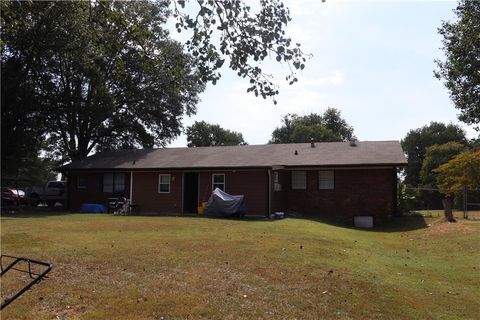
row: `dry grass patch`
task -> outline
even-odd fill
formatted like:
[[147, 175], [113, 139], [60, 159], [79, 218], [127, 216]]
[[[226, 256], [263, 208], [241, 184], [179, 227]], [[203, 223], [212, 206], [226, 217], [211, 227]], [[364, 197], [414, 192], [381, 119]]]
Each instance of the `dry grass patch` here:
[[429, 226], [428, 232], [426, 232], [426, 236], [442, 236], [449, 235], [468, 234], [473, 233], [478, 231], [473, 224], [468, 222], [464, 220], [458, 220], [457, 222], [453, 223], [446, 221], [442, 220], [434, 223]]
[[[480, 223], [467, 221], [461, 225], [473, 232], [451, 232], [447, 238], [434, 235], [426, 225], [435, 221], [417, 217], [407, 217], [393, 222], [378, 230], [364, 231], [311, 220], [289, 219], [278, 221], [247, 221], [176, 217], [117, 217], [106, 215], [89, 215], [71, 214], [43, 216], [22, 215], [2, 218], [2, 252], [52, 261], [55, 265], [50, 277], [2, 311], [2, 319], [76, 319], [200, 319], [317, 319], [321, 318], [338, 319], [472, 318], [478, 318], [479, 274], [479, 254], [475, 247], [480, 229]], [[462, 303], [452, 307], [452, 298]]]

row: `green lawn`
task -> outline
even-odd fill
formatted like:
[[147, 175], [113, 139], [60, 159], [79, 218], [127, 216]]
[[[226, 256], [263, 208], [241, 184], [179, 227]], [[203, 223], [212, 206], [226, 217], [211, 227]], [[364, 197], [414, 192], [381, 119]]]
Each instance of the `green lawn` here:
[[[42, 282], [2, 311], [2, 319], [26, 318], [31, 319], [138, 319], [200, 319], [417, 319], [480, 319], [480, 250], [480, 221], [461, 221], [456, 224], [440, 223], [439, 218], [407, 217], [395, 220], [381, 229], [367, 231], [344, 227], [319, 221], [298, 219], [241, 221], [186, 217], [150, 217], [79, 214], [39, 214], [8, 215], [1, 218], [1, 253], [49, 260], [55, 264], [50, 278]], [[9, 291], [12, 280], [2, 282], [2, 296]]]

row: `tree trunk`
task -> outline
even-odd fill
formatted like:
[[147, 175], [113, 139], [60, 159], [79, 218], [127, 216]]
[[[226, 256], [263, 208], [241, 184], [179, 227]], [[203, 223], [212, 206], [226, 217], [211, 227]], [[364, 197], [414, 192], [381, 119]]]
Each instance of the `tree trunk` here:
[[443, 203], [445, 217], [448, 222], [457, 222], [453, 215], [452, 208], [452, 198], [451, 196], [447, 196], [443, 199], [442, 200], [442, 205]]

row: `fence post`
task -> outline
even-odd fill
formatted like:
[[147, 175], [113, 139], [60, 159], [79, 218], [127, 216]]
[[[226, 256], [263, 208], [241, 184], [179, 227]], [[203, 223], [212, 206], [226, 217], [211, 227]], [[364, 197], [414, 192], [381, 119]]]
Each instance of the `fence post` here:
[[467, 186], [464, 186], [463, 189], [463, 203], [464, 219], [468, 219], [468, 202], [467, 198], [468, 194], [468, 190]]

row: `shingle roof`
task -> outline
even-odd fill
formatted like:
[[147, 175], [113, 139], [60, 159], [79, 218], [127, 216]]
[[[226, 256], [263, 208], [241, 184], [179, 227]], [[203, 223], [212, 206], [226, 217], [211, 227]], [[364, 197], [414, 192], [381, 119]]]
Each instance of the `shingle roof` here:
[[147, 149], [127, 151], [111, 151], [98, 153], [83, 160], [75, 161], [60, 168], [61, 171], [81, 169], [169, 169], [192, 168], [233, 168], [237, 167], [308, 166], [337, 166], [360, 165], [387, 165], [404, 166], [407, 162], [399, 141], [362, 141], [351, 147], [348, 142], [336, 142], [316, 143], [313, 149], [309, 143], [233, 146], [184, 148], [169, 148]]

